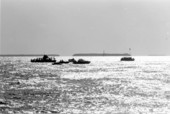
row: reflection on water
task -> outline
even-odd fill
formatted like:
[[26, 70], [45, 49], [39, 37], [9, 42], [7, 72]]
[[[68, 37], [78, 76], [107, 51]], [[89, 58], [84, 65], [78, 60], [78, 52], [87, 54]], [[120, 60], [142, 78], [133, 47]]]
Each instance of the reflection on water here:
[[[136, 58], [134, 62], [120, 62], [118, 57], [96, 57], [86, 58], [84, 59], [91, 60], [92, 63], [88, 65], [75, 65], [71, 64], [63, 65], [51, 65], [51, 63], [29, 63], [30, 57], [0, 57], [0, 113], [14, 113], [21, 114], [25, 113], [36, 114], [40, 113], [69, 114], [145, 114], [143, 113], [152, 114], [170, 114], [170, 59], [167, 57], [134, 57]], [[67, 59], [70, 57], [58, 57], [57, 60], [63, 59]]]

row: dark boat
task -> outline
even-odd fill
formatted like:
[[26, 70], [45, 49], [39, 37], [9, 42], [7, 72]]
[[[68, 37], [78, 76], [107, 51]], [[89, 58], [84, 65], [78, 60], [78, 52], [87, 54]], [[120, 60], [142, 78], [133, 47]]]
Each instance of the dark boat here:
[[82, 60], [84, 59], [80, 59], [77, 61], [73, 61], [73, 64], [89, 64], [90, 62], [91, 61]]
[[70, 62], [68, 61], [61, 61], [61, 63], [62, 63], [66, 64]]
[[70, 61], [65, 61], [61, 60], [59, 62], [55, 62], [51, 65], [55, 65], [68, 64], [69, 62]]
[[73, 57], [72, 59], [67, 60], [70, 62], [75, 62], [76, 61]]
[[47, 56], [49, 55], [45, 55], [41, 58], [31, 59], [31, 62], [56, 62], [55, 58], [51, 58]]
[[134, 61], [135, 59], [131, 57], [125, 57], [121, 58], [121, 61]]
[[56, 62], [52, 63], [52, 65], [62, 65], [62, 63], [60, 62]]

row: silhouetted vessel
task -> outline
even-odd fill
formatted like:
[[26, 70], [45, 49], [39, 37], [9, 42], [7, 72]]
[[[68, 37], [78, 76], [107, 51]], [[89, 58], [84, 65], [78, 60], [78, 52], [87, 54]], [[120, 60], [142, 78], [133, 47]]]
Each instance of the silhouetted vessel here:
[[61, 60], [59, 62], [55, 62], [51, 65], [55, 65], [68, 64], [69, 62], [70, 61], [65, 61]]
[[51, 58], [47, 56], [49, 55], [45, 55], [41, 58], [31, 59], [31, 62], [56, 62], [55, 58]]
[[60, 62], [56, 62], [52, 63], [52, 65], [62, 65], [62, 63]]
[[51, 64], [54, 65], [59, 65], [71, 63], [76, 64], [89, 64], [91, 62], [89, 61], [85, 61], [87, 60], [80, 59], [77, 61], [73, 58], [71, 59], [70, 59], [67, 61], [60, 60], [59, 62], [55, 62]]
[[70, 62], [75, 62], [76, 61], [73, 57], [72, 59], [67, 60]]
[[[121, 61], [134, 61], [135, 59], [131, 57], [123, 57], [122, 56]], [[131, 55], [131, 48], [129, 48], [129, 55]]]
[[77, 61], [73, 61], [73, 64], [89, 64], [90, 62], [91, 61], [82, 60], [84, 59], [80, 59]]
[[135, 59], [131, 57], [125, 57], [121, 58], [121, 61], [134, 61]]

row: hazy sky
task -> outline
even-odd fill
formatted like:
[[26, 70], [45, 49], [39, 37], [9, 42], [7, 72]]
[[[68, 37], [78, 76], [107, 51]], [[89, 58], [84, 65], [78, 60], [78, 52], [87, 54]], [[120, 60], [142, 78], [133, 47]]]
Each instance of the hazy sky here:
[[90, 53], [95, 52], [102, 53], [104, 49], [106, 53], [121, 53], [128, 52], [128, 48], [132, 48], [132, 55], [144, 55], [157, 54], [170, 55], [170, 0], [1, 0], [1, 54], [36, 54], [51, 53], [63, 55], [70, 55], [81, 52], [84, 53]]

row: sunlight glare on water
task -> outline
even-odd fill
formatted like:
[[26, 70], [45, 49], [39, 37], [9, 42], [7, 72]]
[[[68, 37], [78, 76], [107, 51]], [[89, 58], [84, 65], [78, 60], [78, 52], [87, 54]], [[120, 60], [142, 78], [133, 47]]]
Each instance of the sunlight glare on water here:
[[[76, 65], [71, 63], [60, 65], [53, 65], [50, 63], [31, 63], [30, 59], [34, 57], [0, 57], [0, 113], [30, 113], [34, 114], [39, 113], [55, 113], [66, 114], [70, 113], [77, 114], [146, 114], [170, 114], [170, 57], [166, 56], [135, 56], [135, 61], [125, 62], [120, 61], [120, 57], [74, 57], [76, 59], [82, 58], [91, 61], [91, 63], [86, 65]], [[64, 57], [54, 57], [59, 61], [60, 59], [67, 60], [73, 57]]]

